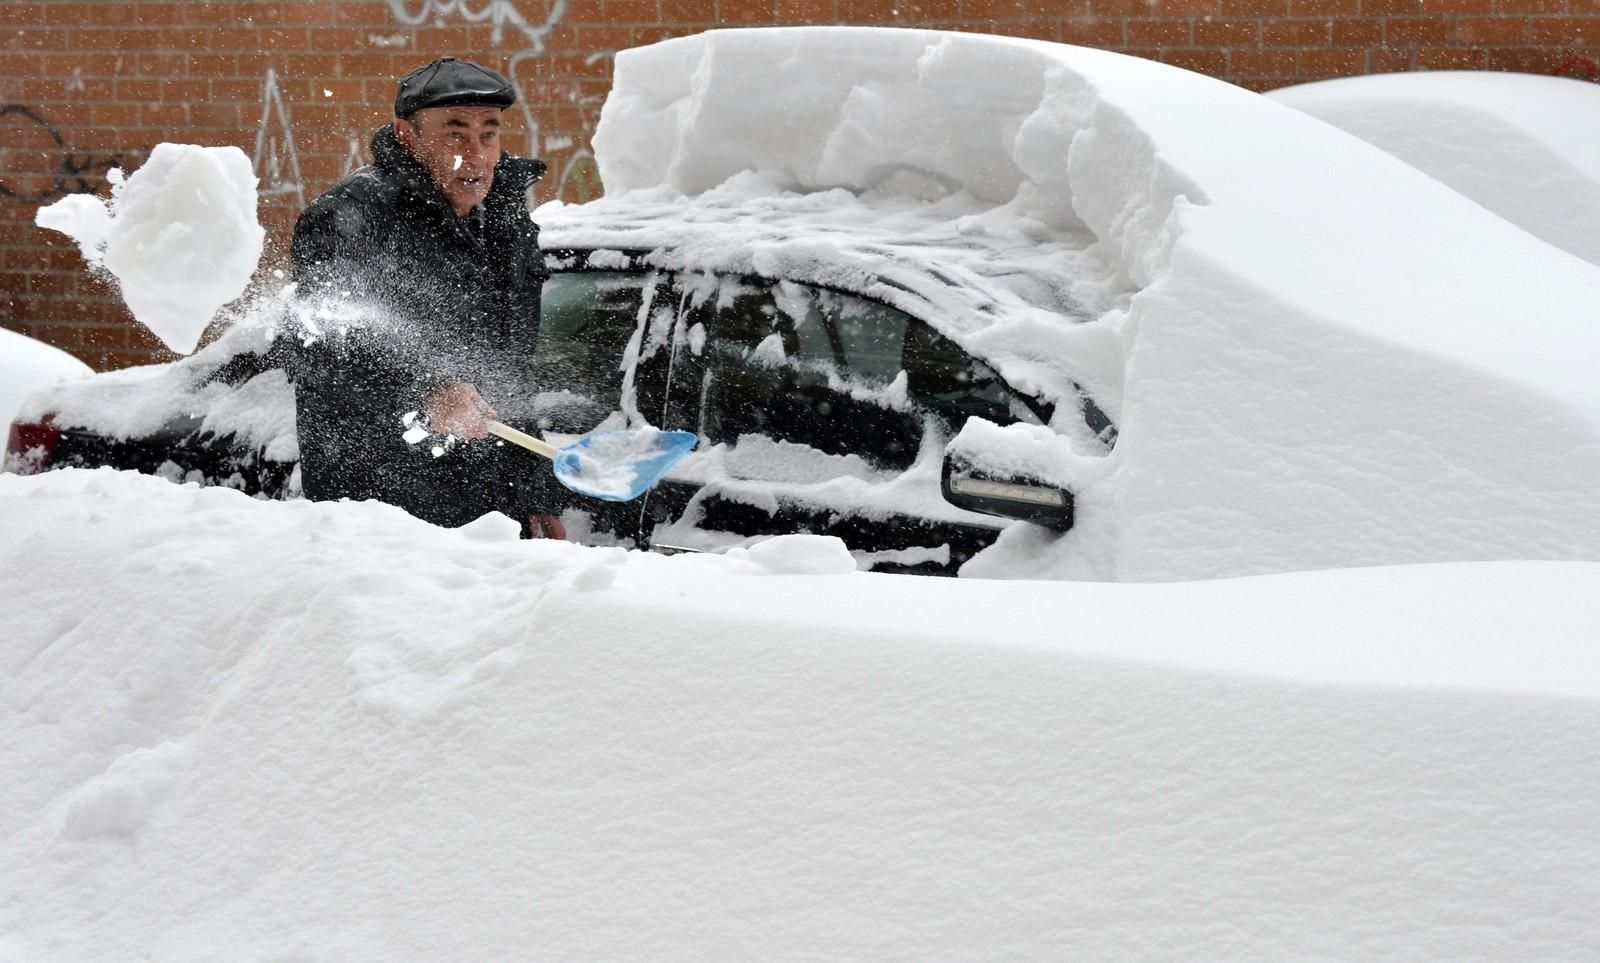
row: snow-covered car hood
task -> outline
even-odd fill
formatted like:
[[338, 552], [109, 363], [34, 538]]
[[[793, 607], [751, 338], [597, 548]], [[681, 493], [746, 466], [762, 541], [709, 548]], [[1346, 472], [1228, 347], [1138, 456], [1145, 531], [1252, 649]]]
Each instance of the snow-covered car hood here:
[[[921, 203], [923, 215], [998, 236], [1089, 236], [1081, 253], [1061, 256], [1100, 259], [1109, 296], [1078, 300], [1092, 317], [982, 311], [975, 303], [928, 321], [969, 349], [981, 347], [1006, 377], [1028, 384], [1039, 358], [1112, 396], [1121, 436], [1109, 468], [1078, 492], [1079, 525], [1061, 538], [1019, 524], [967, 572], [1012, 572], [1022, 560], [1034, 574], [1144, 580], [1219, 576], [1333, 566], [1489, 558], [1593, 558], [1599, 497], [1588, 482], [1600, 468], [1600, 386], [1587, 367], [1600, 353], [1600, 330], [1570, 309], [1600, 297], [1600, 271], [1551, 249], [1394, 157], [1310, 117], [1248, 91], [1172, 67], [1097, 50], [1000, 37], [859, 28], [721, 30], [622, 52], [594, 142], [607, 197], [589, 208], [610, 218], [632, 205], [677, 204], [698, 211], [754, 184], [790, 197], [846, 193], [869, 204], [894, 196]], [[567, 209], [551, 217], [557, 240], [585, 215]], [[1072, 353], [1084, 341], [1116, 348]]]
[[1402, 159], [1538, 237], [1592, 263], [1600, 263], [1600, 85], [1566, 78], [1500, 72], [1428, 71], [1340, 78], [1273, 90], [1268, 96], [1345, 130]]

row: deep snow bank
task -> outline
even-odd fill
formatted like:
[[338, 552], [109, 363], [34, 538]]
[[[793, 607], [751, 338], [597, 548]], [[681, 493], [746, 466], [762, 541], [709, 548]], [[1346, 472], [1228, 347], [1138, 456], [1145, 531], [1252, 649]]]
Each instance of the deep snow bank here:
[[780, 540], [738, 557], [663, 557], [515, 540], [515, 525], [494, 515], [462, 531], [439, 530], [378, 504], [262, 503], [234, 493], [103, 471], [0, 478], [0, 577], [6, 613], [0, 663], [0, 951], [5, 963], [98, 959], [229, 960], [557, 959], [1584, 958], [1596, 956], [1593, 802], [1600, 790], [1599, 565], [1538, 563], [1374, 569], [1173, 585], [1052, 584], [779, 573], [841, 570], [839, 551], [818, 539]]
[[[1572, 307], [1600, 299], [1600, 271], [1550, 249], [1388, 154], [1262, 97], [1199, 75], [1114, 54], [1026, 40], [908, 31], [810, 28], [713, 32], [622, 53], [594, 145], [609, 194], [665, 189], [696, 194], [753, 170], [787, 189], [970, 196], [1019, 221], [1089, 228], [1103, 257], [1141, 292], [1098, 320], [1123, 336], [1121, 435], [1111, 471], [1079, 495], [1079, 528], [1059, 539], [1019, 525], [969, 571], [1172, 580], [1347, 565], [1458, 559], [1594, 558], [1600, 494], [1588, 481], [1600, 471], [1600, 384], [1589, 369], [1600, 352], [1600, 329]], [[928, 318], [965, 346], [980, 344], [981, 322]]]
[[1420, 169], [1538, 237], [1592, 263], [1600, 263], [1600, 85], [1566, 78], [1500, 72], [1428, 71], [1341, 78], [1273, 90], [1268, 96], [1356, 135]]

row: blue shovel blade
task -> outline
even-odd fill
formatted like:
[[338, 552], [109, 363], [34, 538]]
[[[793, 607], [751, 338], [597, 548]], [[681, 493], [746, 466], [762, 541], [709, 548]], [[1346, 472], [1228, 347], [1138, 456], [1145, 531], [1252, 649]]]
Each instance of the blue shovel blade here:
[[677, 462], [695, 446], [698, 438], [692, 432], [647, 430], [637, 431], [617, 431], [594, 434], [559, 449], [553, 459], [554, 475], [564, 486], [574, 491], [607, 501], [631, 501], [651, 487]]

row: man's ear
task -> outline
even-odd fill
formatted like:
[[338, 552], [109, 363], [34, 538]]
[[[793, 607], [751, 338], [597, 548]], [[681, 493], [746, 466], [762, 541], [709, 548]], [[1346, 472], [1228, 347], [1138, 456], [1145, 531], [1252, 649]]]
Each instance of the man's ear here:
[[409, 152], [415, 152], [418, 135], [418, 131], [412, 122], [403, 118], [396, 117], [392, 125], [397, 139], [401, 146]]

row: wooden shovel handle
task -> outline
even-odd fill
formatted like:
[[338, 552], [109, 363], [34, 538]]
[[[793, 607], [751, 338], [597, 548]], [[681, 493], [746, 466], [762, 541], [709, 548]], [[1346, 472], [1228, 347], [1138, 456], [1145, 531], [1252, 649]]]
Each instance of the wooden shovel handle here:
[[518, 445], [549, 459], [554, 459], [558, 449], [553, 445], [492, 419], [486, 419], [486, 428], [491, 434]]

